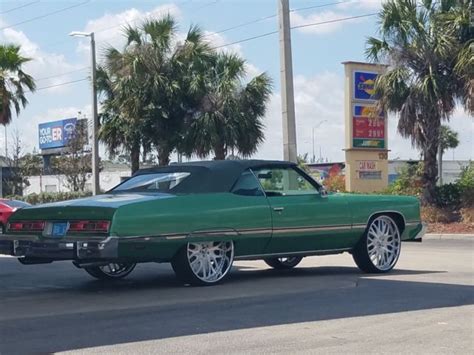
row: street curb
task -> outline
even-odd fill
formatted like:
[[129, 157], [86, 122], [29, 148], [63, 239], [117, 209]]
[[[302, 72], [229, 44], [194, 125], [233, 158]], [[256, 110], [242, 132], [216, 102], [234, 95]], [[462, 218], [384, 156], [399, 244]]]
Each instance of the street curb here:
[[444, 234], [428, 233], [423, 236], [423, 239], [436, 240], [440, 240], [444, 239], [445, 240], [459, 240], [474, 239], [474, 234]]

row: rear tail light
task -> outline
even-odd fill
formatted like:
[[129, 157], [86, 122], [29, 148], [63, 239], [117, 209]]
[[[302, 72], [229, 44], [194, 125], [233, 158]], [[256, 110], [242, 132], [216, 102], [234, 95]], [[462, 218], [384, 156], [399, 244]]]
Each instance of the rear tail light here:
[[16, 221], [14, 222], [10, 222], [8, 226], [8, 230], [11, 231], [20, 231], [24, 232], [37, 231], [43, 231], [45, 225], [45, 221]]
[[107, 233], [109, 230], [110, 225], [110, 221], [70, 221], [69, 224], [69, 231], [72, 232], [94, 232]]

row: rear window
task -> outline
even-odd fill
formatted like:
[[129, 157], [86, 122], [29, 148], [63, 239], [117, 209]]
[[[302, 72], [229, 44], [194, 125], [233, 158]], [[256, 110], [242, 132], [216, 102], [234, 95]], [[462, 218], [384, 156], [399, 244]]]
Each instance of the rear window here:
[[10, 207], [15, 208], [20, 208], [24, 207], [29, 206], [29, 204], [25, 202], [16, 200], [2, 200], [0, 202]]
[[154, 173], [138, 175], [130, 178], [130, 179], [113, 189], [111, 192], [149, 192], [172, 193], [175, 188], [192, 174], [189, 172], [170, 172], [166, 173]]

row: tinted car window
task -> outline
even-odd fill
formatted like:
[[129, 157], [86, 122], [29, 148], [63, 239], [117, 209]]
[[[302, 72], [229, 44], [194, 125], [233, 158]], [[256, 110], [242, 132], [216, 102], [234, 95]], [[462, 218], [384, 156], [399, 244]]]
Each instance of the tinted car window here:
[[265, 192], [268, 196], [277, 195], [292, 195], [313, 194], [318, 193], [318, 191], [305, 176], [301, 175], [298, 171], [292, 168], [271, 168], [269, 169], [260, 169], [255, 171], [256, 174]]
[[232, 189], [232, 193], [240, 195], [249, 196], [263, 196], [264, 194], [259, 183], [259, 182], [251, 171], [245, 171], [241, 175]]
[[112, 192], [156, 192], [169, 193], [192, 174], [188, 172], [169, 172], [165, 173], [154, 173], [138, 175], [131, 178], [112, 190]]

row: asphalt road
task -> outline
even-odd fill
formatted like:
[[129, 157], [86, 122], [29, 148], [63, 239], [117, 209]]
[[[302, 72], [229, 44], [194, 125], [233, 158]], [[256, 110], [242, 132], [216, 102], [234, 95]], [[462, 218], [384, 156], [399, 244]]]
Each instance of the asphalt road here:
[[271, 270], [261, 261], [236, 263], [228, 281], [218, 286], [197, 288], [180, 286], [168, 265], [150, 264], [140, 265], [128, 279], [111, 284], [93, 280], [84, 272], [65, 262], [25, 267], [12, 258], [0, 258], [0, 354], [14, 354], [71, 351], [77, 353], [219, 353], [421, 353], [472, 353], [474, 344], [474, 237], [463, 240], [427, 240], [422, 243], [404, 243], [397, 269], [383, 277], [359, 273], [349, 254], [306, 258], [298, 268], [284, 272]]

